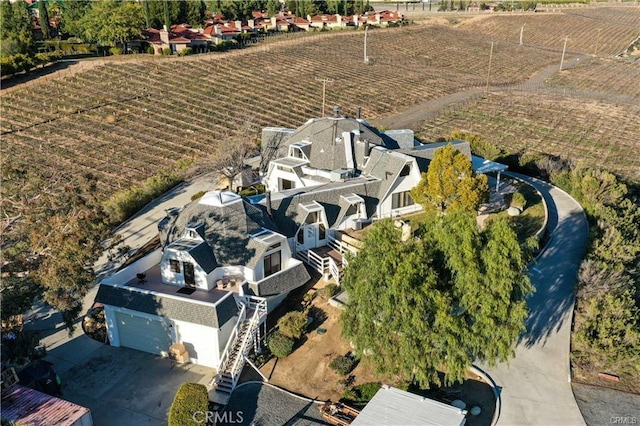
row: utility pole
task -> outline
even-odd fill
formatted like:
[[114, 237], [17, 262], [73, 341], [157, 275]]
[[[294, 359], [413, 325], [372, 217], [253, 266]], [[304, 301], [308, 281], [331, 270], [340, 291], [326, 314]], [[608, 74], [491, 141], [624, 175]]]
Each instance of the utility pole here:
[[524, 28], [526, 24], [524, 22], [522, 26], [521, 25], [520, 37], [519, 44], [522, 45], [523, 45], [523, 36]]
[[489, 88], [490, 78], [491, 69], [492, 59], [493, 50], [494, 46], [494, 42], [492, 40], [491, 45], [490, 55], [487, 77], [486, 89], [485, 92], [488, 92]]
[[364, 39], [364, 63], [367, 64], [369, 63], [369, 59], [367, 55], [367, 34], [369, 25], [365, 24]]
[[317, 81], [321, 81], [323, 83], [322, 100], [322, 117], [325, 117], [325, 110], [326, 90], [326, 84], [328, 83], [332, 83], [335, 81], [330, 79], [325, 78], [325, 79], [316, 78], [315, 80]]
[[566, 49], [567, 43], [569, 38], [566, 36], [564, 41], [564, 45], [562, 55], [560, 66], [559, 72], [560, 71], [562, 71], [563, 65]]
[[599, 45], [600, 33], [601, 35], [602, 28], [598, 28], [597, 31], [597, 36], [595, 49], [594, 54], [594, 56], [597, 56], [598, 49]]

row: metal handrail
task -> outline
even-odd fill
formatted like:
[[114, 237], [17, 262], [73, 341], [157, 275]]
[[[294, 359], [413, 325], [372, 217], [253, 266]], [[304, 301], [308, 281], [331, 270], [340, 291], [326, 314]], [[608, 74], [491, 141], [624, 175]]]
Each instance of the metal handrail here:
[[224, 350], [222, 359], [221, 359], [219, 372], [224, 371], [232, 345], [236, 341], [241, 325], [246, 319], [246, 306], [241, 303], [241, 308], [240, 314], [231, 335], [228, 340]]

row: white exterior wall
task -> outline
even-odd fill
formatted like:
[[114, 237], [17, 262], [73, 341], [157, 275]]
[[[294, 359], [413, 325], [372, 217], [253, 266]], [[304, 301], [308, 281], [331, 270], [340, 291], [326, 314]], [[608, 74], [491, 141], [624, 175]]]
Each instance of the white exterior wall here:
[[392, 209], [392, 199], [394, 193], [399, 193], [412, 190], [419, 182], [421, 178], [421, 176], [419, 169], [415, 161], [411, 163], [411, 173], [407, 176], [398, 177], [390, 189], [390, 190], [385, 199], [380, 202], [377, 208], [377, 214], [379, 218], [385, 218], [409, 213], [422, 210], [422, 207], [418, 204], [413, 205], [397, 209]]
[[[184, 275], [184, 262], [191, 263], [194, 268], [194, 278], [196, 289], [210, 290], [214, 283], [213, 278], [209, 279], [208, 278], [206, 273], [194, 259], [185, 251], [174, 250], [166, 248], [160, 264], [162, 279], [163, 283], [181, 287], [185, 286]], [[174, 259], [181, 262], [179, 273], [171, 272], [169, 259]]]
[[173, 327], [174, 341], [183, 344], [189, 353], [191, 363], [216, 368], [220, 360], [220, 355], [218, 339], [219, 337], [219, 329], [199, 324], [176, 320], [172, 320]]
[[161, 261], [162, 255], [162, 249], [157, 249], [141, 259], [126, 267], [102, 281], [107, 284], [124, 284], [134, 279], [138, 273], [144, 273], [148, 270], [156, 265]]
[[[281, 270], [284, 270], [291, 266], [290, 261], [292, 258], [292, 254], [290, 246], [287, 239], [283, 237], [281, 240], [280, 247], [271, 251], [265, 252], [264, 256], [267, 256], [274, 252], [279, 250], [281, 253]], [[247, 276], [247, 280], [254, 282], [264, 279], [264, 261], [259, 261], [253, 270], [253, 279], [249, 280]]]
[[289, 172], [277, 169], [277, 165], [271, 163], [264, 181], [268, 190], [275, 192], [280, 191], [279, 184], [279, 179], [285, 179], [293, 182], [293, 188], [299, 188], [305, 186], [302, 180], [293, 171]]

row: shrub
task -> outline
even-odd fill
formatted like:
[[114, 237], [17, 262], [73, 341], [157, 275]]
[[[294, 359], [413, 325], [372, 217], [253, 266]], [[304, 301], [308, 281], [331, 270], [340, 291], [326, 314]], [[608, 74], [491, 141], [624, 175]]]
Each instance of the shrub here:
[[303, 335], [306, 328], [307, 322], [307, 317], [304, 313], [300, 312], [289, 312], [278, 320], [278, 325], [280, 332], [285, 336], [295, 339], [299, 339]]
[[113, 195], [105, 204], [105, 210], [112, 223], [120, 223], [127, 219], [155, 198], [172, 188], [183, 180], [175, 173], [165, 173], [160, 175], [149, 178], [141, 184], [129, 190], [119, 192]]
[[147, 54], [153, 55], [155, 54], [155, 50], [153, 46], [149, 45], [151, 46], [148, 46], [146, 50]]
[[345, 356], [338, 356], [329, 363], [329, 367], [337, 373], [343, 376], [347, 375], [353, 369], [355, 365], [355, 361], [351, 357]]
[[208, 192], [203, 190], [196, 193], [191, 196], [191, 200], [194, 201], [202, 197]]
[[109, 53], [112, 55], [122, 55], [123, 51], [121, 48], [116, 47], [113, 47], [109, 48]]
[[189, 383], [184, 383], [178, 390], [169, 411], [168, 422], [168, 426], [174, 426], [193, 425], [197, 424], [192, 415], [198, 411], [206, 412], [208, 409], [208, 396], [207, 389], [203, 384]]
[[286, 336], [279, 332], [275, 332], [268, 338], [268, 345], [269, 349], [273, 355], [279, 358], [283, 358], [287, 356], [292, 353], [294, 344], [294, 340]]
[[177, 54], [180, 56], [187, 56], [192, 54], [193, 52], [193, 50], [189, 47], [186, 48], [182, 50]]
[[526, 199], [524, 195], [520, 192], [517, 192], [512, 195], [511, 200], [511, 206], [516, 207], [521, 209], [525, 209], [524, 208], [526, 204]]
[[338, 291], [338, 285], [334, 283], [329, 283], [331, 284], [326, 285], [324, 289], [324, 294], [327, 299], [328, 299], [334, 296]]
[[163, 48], [162, 51], [162, 55], [167, 56], [171, 55], [171, 53], [172, 53], [170, 48]]

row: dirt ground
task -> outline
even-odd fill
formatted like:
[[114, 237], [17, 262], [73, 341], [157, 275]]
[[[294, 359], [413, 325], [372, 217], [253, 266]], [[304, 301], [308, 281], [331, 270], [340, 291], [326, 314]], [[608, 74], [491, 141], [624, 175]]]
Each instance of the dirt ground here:
[[[305, 336], [297, 345], [293, 353], [287, 357], [282, 359], [273, 358], [261, 368], [262, 373], [270, 379], [270, 383], [282, 387], [300, 395], [319, 400], [339, 400], [344, 390], [338, 383], [341, 377], [327, 366], [335, 356], [344, 355], [351, 350], [349, 342], [342, 338], [339, 317], [342, 311], [329, 305], [327, 301], [321, 296], [317, 296], [312, 303], [315, 312], [322, 312], [324, 319], [314, 320]], [[372, 373], [364, 364], [360, 363], [352, 373], [355, 377], [355, 384], [381, 380]], [[320, 278], [313, 287], [317, 290], [322, 288], [328, 283]], [[323, 328], [327, 330], [325, 334], [317, 334], [317, 328]]]

